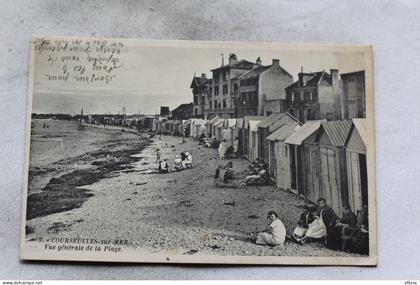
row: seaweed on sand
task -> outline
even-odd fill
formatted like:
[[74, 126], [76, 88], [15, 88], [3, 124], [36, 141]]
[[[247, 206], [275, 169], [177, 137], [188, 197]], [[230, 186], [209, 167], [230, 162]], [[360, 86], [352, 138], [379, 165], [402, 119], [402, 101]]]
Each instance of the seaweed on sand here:
[[79, 187], [90, 185], [104, 178], [111, 177], [114, 172], [133, 168], [131, 163], [140, 159], [130, 156], [137, 153], [146, 147], [151, 142], [142, 140], [141, 144], [127, 145], [125, 150], [112, 151], [109, 148], [102, 150], [90, 153], [91, 158], [95, 159], [99, 157], [109, 156], [114, 158], [103, 164], [92, 165], [92, 168], [73, 171], [56, 178], [51, 178], [49, 182], [41, 192], [35, 193], [28, 195], [26, 216], [27, 220], [42, 216], [45, 216], [54, 213], [62, 212], [81, 207], [84, 202], [90, 197], [94, 195], [91, 191]]

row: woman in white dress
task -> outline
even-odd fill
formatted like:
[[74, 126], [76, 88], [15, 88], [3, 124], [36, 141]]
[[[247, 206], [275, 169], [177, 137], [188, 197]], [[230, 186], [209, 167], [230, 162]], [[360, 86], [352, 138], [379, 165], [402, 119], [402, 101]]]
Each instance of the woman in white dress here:
[[275, 211], [269, 211], [267, 217], [270, 222], [269, 227], [265, 230], [261, 232], [256, 233], [252, 233], [250, 236], [251, 240], [257, 244], [264, 245], [269, 245], [273, 246], [278, 245], [283, 245], [285, 241], [286, 235], [286, 229], [283, 223], [280, 219], [278, 215]]
[[220, 144], [218, 149], [219, 155], [219, 159], [224, 159], [227, 147], [226, 144], [226, 140], [223, 140]]

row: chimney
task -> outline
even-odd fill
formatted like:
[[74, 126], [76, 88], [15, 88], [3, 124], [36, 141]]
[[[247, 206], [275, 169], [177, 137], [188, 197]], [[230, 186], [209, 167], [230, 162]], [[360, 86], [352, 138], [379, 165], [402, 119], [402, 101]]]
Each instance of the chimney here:
[[341, 96], [341, 91], [339, 79], [338, 74], [339, 73], [338, 69], [330, 69], [331, 81], [332, 90], [334, 103], [333, 106], [335, 114], [339, 119], [343, 113], [343, 96]]
[[338, 76], [338, 71], [339, 73], [338, 69], [330, 69], [331, 81], [332, 87], [334, 88], [338, 88], [339, 81]]
[[301, 71], [302, 72], [298, 73], [298, 86], [304, 86], [305, 82], [304, 81], [303, 66], [301, 66]]
[[230, 53], [229, 60], [229, 66], [231, 66], [237, 63], [238, 60], [237, 59], [236, 54], [232, 53], [231, 55]]
[[279, 68], [280, 66], [279, 59], [272, 59], [272, 66], [275, 68]]
[[202, 73], [201, 76], [202, 78], [206, 78], [206, 74], [204, 73]]
[[261, 59], [259, 56], [256, 60], [256, 64], [259, 65], [263, 64], [262, 63]]

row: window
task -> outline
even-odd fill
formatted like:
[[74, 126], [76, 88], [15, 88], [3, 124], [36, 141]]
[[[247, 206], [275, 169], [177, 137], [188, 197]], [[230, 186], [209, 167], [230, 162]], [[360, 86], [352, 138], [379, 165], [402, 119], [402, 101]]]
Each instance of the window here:
[[238, 84], [236, 83], [234, 83], [234, 92], [238, 91]]
[[226, 72], [225, 70], [222, 74], [223, 78], [223, 81], [226, 81]]
[[227, 94], [228, 92], [228, 85], [226, 84], [224, 85], [223, 86], [223, 94]]
[[219, 95], [219, 86], [215, 86], [214, 89], [214, 95]]
[[209, 104], [210, 109], [214, 108], [213, 107], [213, 104], [212, 103], [214, 102], [210, 101]]
[[219, 101], [218, 106], [218, 108], [221, 109], [221, 103]]
[[245, 86], [245, 81], [244, 80], [240, 80], [240, 86]]
[[288, 148], [286, 145], [284, 148], [285, 157], [289, 156], [288, 155]]
[[246, 98], [246, 94], [245, 92], [241, 92], [240, 95], [240, 100], [242, 101], [238, 102], [243, 105], [247, 104]]
[[213, 88], [211, 86], [209, 89], [209, 94], [212, 95]]
[[218, 73], [214, 73], [213, 76], [215, 84], [216, 83], [220, 82], [219, 81], [219, 74]]
[[227, 106], [225, 98], [223, 101], [223, 108], [226, 108]]
[[214, 102], [214, 108], [216, 109], [218, 107], [218, 103], [216, 99]]

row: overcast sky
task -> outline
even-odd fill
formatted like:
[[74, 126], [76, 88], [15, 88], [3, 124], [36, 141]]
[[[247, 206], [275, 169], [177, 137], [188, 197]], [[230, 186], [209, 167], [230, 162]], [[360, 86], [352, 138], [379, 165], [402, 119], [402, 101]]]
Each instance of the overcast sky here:
[[326, 49], [319, 46], [302, 46], [267, 44], [262, 45], [254, 44], [193, 42], [157, 41], [150, 42], [130, 40], [125, 42], [126, 46], [119, 57], [124, 66], [116, 70], [118, 76], [108, 84], [65, 83], [48, 81], [46, 75], [50, 67], [42, 55], [35, 55], [33, 108], [32, 113], [64, 113], [77, 114], [83, 108], [85, 113], [102, 113], [109, 112], [116, 113], [126, 106], [127, 114], [143, 113], [152, 114], [159, 111], [160, 106], [169, 106], [171, 110], [180, 104], [192, 102], [192, 93], [189, 87], [194, 73], [198, 76], [202, 73], [211, 76], [210, 70], [221, 65], [221, 53], [225, 58], [227, 64], [229, 53], [236, 53], [238, 60], [245, 59], [253, 62], [260, 56], [264, 65], [270, 65], [273, 58], [279, 59], [282, 67], [292, 74], [295, 81], [302, 65], [305, 72], [336, 69], [343, 73], [366, 69], [366, 57], [363, 49], [336, 48]]

